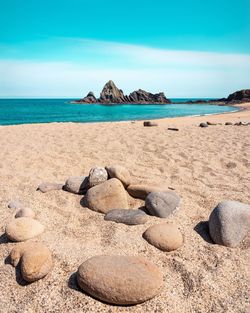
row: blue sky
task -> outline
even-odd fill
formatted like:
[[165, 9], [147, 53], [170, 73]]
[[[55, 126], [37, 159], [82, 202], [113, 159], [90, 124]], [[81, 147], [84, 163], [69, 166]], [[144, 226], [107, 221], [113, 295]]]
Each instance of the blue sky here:
[[127, 93], [139, 87], [154, 92], [163, 91], [170, 97], [222, 97], [235, 90], [250, 87], [250, 1], [215, 0], [203, 1], [131, 0], [120, 2], [111, 0], [107, 1], [96, 0], [88, 1], [73, 0], [69, 1], [62, 0], [44, 1], [31, 0], [0, 0], [0, 97], [79, 97], [92, 90], [98, 95], [102, 86], [107, 80], [112, 79]]

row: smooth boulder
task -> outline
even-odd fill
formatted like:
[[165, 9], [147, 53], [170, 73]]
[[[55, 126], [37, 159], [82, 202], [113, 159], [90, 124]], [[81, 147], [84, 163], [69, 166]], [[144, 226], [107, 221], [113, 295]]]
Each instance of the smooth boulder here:
[[52, 259], [52, 255], [49, 249], [44, 245], [40, 243], [27, 242], [18, 245], [11, 250], [10, 256], [10, 260], [13, 266], [17, 266], [21, 261], [21, 272], [23, 279], [29, 282], [33, 282], [38, 280], [44, 277], [49, 273], [52, 268], [53, 264]]
[[51, 191], [58, 190], [62, 190], [62, 189], [64, 185], [65, 184], [56, 183], [52, 183], [47, 182], [40, 184], [37, 188], [37, 190], [43, 192], [41, 193], [45, 193]]
[[121, 223], [129, 225], [135, 225], [142, 224], [146, 223], [148, 219], [148, 215], [143, 211], [138, 209], [115, 209], [110, 211], [105, 215], [104, 219], [107, 221], [113, 221], [117, 223]]
[[118, 165], [113, 165], [115, 166], [106, 167], [106, 169], [110, 178], [116, 178], [120, 180], [124, 186], [126, 188], [131, 182], [131, 178], [130, 173], [125, 167]]
[[129, 185], [127, 189], [127, 190], [131, 197], [138, 198], [144, 200], [145, 200], [148, 194], [152, 192], [162, 192], [167, 191], [169, 190], [167, 186], [158, 186], [146, 184], [137, 184], [133, 185]]
[[102, 301], [113, 304], [124, 305], [128, 305], [141, 303], [156, 296], [160, 291], [163, 282], [163, 278], [162, 274], [156, 266], [145, 258], [133, 256], [94, 256], [80, 265], [77, 272], [77, 280], [80, 288], [92, 296]]
[[181, 247], [183, 243], [183, 238], [181, 233], [177, 227], [176, 225], [164, 223], [162, 224], [157, 224], [150, 227], [144, 232], [143, 237], [149, 243], [160, 250], [168, 252], [175, 250]]
[[72, 176], [67, 179], [63, 188], [65, 190], [72, 193], [77, 194], [85, 194], [89, 186], [88, 181], [88, 177], [86, 176]]
[[8, 238], [12, 241], [18, 242], [21, 241], [25, 241], [29, 239], [33, 238], [39, 235], [44, 231], [44, 227], [40, 222], [29, 217], [21, 217], [13, 220], [6, 226], [5, 232]]
[[208, 127], [208, 124], [203, 122], [201, 123], [200, 123], [199, 127], [204, 128]]
[[18, 210], [15, 215], [15, 218], [27, 217], [34, 218], [35, 216], [35, 214], [33, 210], [29, 208], [23, 208], [19, 210]]
[[215, 243], [226, 246], [231, 247], [235, 247], [239, 245], [246, 236], [250, 228], [250, 205], [245, 204], [237, 201], [231, 201], [227, 200], [219, 203], [214, 209], [211, 214], [209, 218], [209, 232], [211, 237]]
[[148, 213], [151, 215], [163, 218], [165, 218], [172, 214], [180, 204], [180, 198], [175, 192], [171, 191], [167, 191], [165, 192], [152, 192], [146, 197], [145, 204]]
[[117, 178], [113, 178], [108, 180], [101, 184], [95, 186], [89, 189], [85, 197], [85, 202], [88, 208], [97, 212], [106, 213], [115, 208], [121, 208], [128, 209], [127, 195], [125, 190], [121, 182]]
[[106, 181], [107, 181], [108, 177], [108, 174], [105, 168], [101, 167], [95, 167], [91, 169], [89, 173], [89, 186], [92, 187], [93, 187]]

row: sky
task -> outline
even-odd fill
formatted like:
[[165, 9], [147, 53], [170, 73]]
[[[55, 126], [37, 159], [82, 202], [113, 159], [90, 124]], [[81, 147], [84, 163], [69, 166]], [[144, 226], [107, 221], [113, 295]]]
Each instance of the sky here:
[[236, 90], [250, 88], [250, 0], [212, 0], [208, 1], [188, 0], [171, 1], [165, 0], [128, 0], [124, 1], [78, 0], [40, 0], [0, 0], [0, 98], [47, 98], [51, 97], [62, 98], [76, 98], [83, 97], [91, 90], [98, 96], [104, 84], [111, 79], [127, 94], [139, 88], [152, 92], [164, 91], [168, 98], [199, 97], [224, 97]]

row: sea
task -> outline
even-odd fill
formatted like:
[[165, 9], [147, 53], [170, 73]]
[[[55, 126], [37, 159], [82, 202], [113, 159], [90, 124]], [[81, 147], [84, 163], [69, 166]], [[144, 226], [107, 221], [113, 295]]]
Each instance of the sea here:
[[204, 104], [179, 104], [184, 101], [197, 100], [193, 98], [183, 99], [171, 99], [173, 103], [164, 105], [121, 104], [115, 105], [85, 104], [79, 104], [69, 103], [75, 99], [0, 99], [0, 125], [12, 125], [38, 123], [63, 122], [76, 122], [81, 123], [98, 122], [119, 121], [156, 119], [170, 117], [193, 116], [209, 115], [219, 113], [238, 111], [235, 107]]

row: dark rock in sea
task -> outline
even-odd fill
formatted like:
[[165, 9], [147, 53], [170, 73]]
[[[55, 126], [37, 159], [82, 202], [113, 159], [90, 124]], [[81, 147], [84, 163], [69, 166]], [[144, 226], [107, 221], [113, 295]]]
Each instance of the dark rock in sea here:
[[206, 123], [200, 123], [200, 125], [199, 126], [203, 128], [208, 127], [208, 124]]
[[74, 101], [77, 103], [95, 103], [110, 104], [123, 103], [146, 104], [168, 104], [172, 102], [169, 99], [168, 100], [163, 92], [155, 94], [150, 93], [141, 89], [133, 92], [129, 95], [124, 95], [123, 91], [116, 86], [114, 82], [111, 80], [107, 82], [103, 88], [99, 99], [96, 99], [93, 93], [91, 91], [85, 98], [78, 100]]
[[144, 121], [143, 125], [145, 126], [143, 127], [150, 127], [157, 126], [159, 125], [155, 122], [149, 121]]
[[76, 102], [85, 103], [96, 103], [98, 102], [93, 92], [89, 92], [86, 97], [82, 98], [84, 99], [76, 100]]
[[226, 100], [228, 102], [236, 101], [245, 102], [249, 102], [250, 100], [250, 89], [242, 89], [244, 90], [237, 91], [229, 95]]

